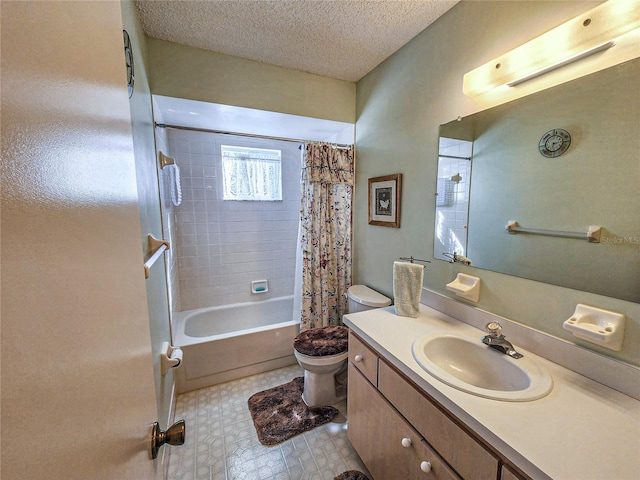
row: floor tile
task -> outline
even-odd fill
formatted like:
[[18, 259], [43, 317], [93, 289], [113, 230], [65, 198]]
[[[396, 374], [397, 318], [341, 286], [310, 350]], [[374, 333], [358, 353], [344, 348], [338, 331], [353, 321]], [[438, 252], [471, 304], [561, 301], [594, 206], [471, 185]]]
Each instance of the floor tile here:
[[247, 403], [249, 397], [255, 393], [286, 383], [303, 374], [303, 369], [295, 365], [179, 395], [176, 401], [176, 419], [185, 419], [188, 428], [184, 446], [170, 447], [169, 480], [330, 480], [346, 470], [358, 470], [367, 473], [363, 464], [347, 438], [346, 401], [336, 405], [340, 412], [331, 422], [271, 447], [262, 446], [257, 438]]

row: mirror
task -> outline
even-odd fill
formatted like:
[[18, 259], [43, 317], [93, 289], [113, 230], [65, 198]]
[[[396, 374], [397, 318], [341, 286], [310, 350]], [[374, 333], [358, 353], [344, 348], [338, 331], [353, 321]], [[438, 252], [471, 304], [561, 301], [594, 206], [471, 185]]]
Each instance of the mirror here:
[[[505, 104], [441, 125], [434, 258], [452, 262], [452, 254], [467, 256], [475, 267], [634, 302], [640, 303], [640, 126], [640, 95], [637, 88], [640, 77], [640, 59], [635, 59]], [[556, 153], [555, 137], [544, 134], [556, 129], [565, 130], [570, 136], [570, 145], [563, 154]], [[507, 233], [506, 225], [515, 220], [520, 227], [544, 230], [543, 234]], [[599, 243], [587, 241], [587, 232], [590, 226], [602, 226]], [[551, 236], [555, 232], [576, 233], [579, 238]], [[450, 153], [462, 145], [465, 153]], [[452, 170], [449, 157], [458, 157]], [[568, 141], [564, 132], [558, 142]], [[454, 190], [446, 200], [447, 188]], [[467, 237], [466, 245], [462, 239], [461, 230]]]
[[467, 230], [473, 142], [459, 138], [449, 138], [441, 135], [439, 139], [439, 151], [436, 196], [436, 223], [434, 232], [434, 258], [457, 260], [465, 257], [467, 248]]

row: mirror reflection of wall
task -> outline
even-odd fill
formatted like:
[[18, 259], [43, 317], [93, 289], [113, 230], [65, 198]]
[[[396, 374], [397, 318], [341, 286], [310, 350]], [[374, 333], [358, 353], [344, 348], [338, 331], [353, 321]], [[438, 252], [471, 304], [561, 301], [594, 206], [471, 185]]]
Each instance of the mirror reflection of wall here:
[[[467, 256], [473, 260], [473, 266], [547, 283], [640, 303], [640, 188], [640, 96], [637, 89], [640, 76], [640, 59], [635, 59], [511, 102], [441, 125], [440, 136], [473, 142], [473, 185], [469, 201]], [[524, 228], [585, 233], [590, 225], [603, 226], [601, 243], [590, 243], [585, 240], [525, 234], [509, 235], [504, 228], [513, 219]], [[571, 145], [564, 154], [552, 157], [541, 154], [538, 144], [551, 129], [564, 129], [571, 133]], [[438, 228], [441, 208], [452, 208], [436, 206], [435, 259], [450, 260], [442, 257], [441, 232]]]
[[467, 248], [467, 226], [471, 171], [471, 162], [473, 143], [464, 140], [441, 137], [439, 143], [438, 173], [437, 178], [435, 239], [434, 244], [434, 258], [451, 261], [454, 255], [465, 256]]

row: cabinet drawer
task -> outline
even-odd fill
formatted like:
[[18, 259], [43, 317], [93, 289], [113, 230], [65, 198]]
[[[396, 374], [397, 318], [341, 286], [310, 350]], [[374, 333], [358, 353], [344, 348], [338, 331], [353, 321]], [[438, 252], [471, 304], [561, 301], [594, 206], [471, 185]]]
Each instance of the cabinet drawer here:
[[[461, 480], [420, 436], [396, 411], [351, 363], [349, 369], [348, 397], [349, 427], [347, 431], [349, 439], [360, 456], [375, 480], [411, 480], [415, 479], [448, 480]], [[430, 472], [424, 472], [421, 467], [423, 462], [429, 462]]]
[[379, 370], [378, 387], [381, 392], [443, 458], [447, 459], [448, 463], [463, 479], [498, 479], [499, 461], [480, 444], [455, 423], [420, 392], [401, 377], [384, 362], [380, 361]]
[[358, 370], [362, 372], [369, 381], [375, 386], [377, 386], [378, 366], [378, 355], [368, 347], [356, 336], [350, 330], [349, 335], [349, 345], [348, 349], [349, 353], [349, 362], [353, 364]]

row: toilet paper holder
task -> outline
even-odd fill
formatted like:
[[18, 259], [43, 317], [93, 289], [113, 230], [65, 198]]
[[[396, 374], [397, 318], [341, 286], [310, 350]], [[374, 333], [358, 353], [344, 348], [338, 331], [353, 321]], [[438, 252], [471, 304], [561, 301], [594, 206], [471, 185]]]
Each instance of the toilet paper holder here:
[[168, 342], [164, 342], [162, 346], [160, 355], [161, 363], [161, 367], [162, 375], [166, 375], [170, 368], [176, 368], [180, 366], [182, 362], [183, 352], [179, 347], [175, 347], [171, 346]]

